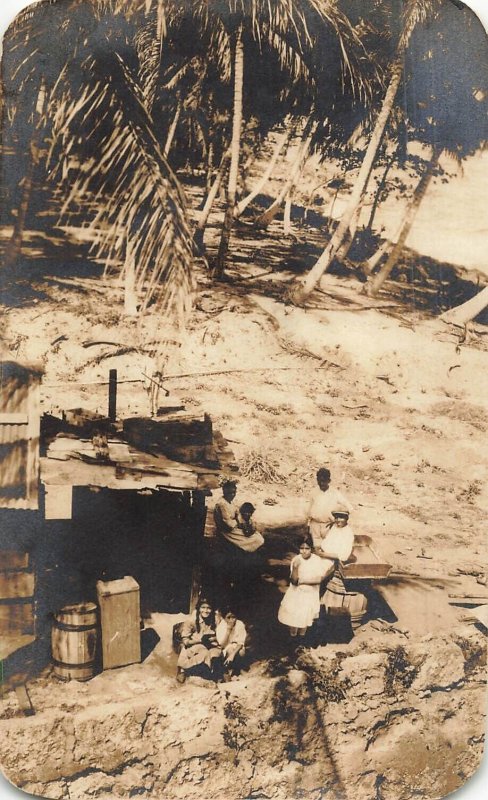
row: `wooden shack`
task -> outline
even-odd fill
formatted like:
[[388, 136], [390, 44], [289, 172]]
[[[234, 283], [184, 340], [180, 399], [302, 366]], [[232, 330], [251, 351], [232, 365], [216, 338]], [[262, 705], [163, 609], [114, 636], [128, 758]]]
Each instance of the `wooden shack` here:
[[35, 570], [31, 554], [35, 546], [35, 535], [36, 522], [39, 518], [39, 478], [40, 384], [42, 373], [38, 367], [22, 365], [6, 357], [0, 364], [0, 641], [0, 657], [3, 688], [7, 686], [9, 680], [18, 670], [18, 659], [12, 656], [19, 652], [25, 652], [35, 640]]
[[0, 361], [0, 508], [37, 509], [39, 493], [39, 442], [40, 420], [39, 389], [42, 372], [37, 368], [24, 366], [12, 361]]
[[193, 607], [198, 595], [206, 514], [206, 497], [219, 485], [220, 476], [237, 471], [232, 452], [208, 415], [188, 414], [182, 406], [162, 411], [158, 417], [120, 420], [81, 409], [68, 410], [58, 417], [38, 414], [39, 374], [15, 365], [2, 366], [3, 453], [3, 501], [0, 505], [0, 588], [0, 630], [19, 637], [28, 634], [46, 642], [49, 638], [53, 613], [66, 604], [96, 601], [96, 581], [113, 581], [130, 574], [139, 584], [142, 614], [187, 612]]
[[189, 414], [183, 410], [153, 418], [131, 418], [114, 422], [76, 408], [64, 414], [62, 419], [44, 418], [42, 428], [41, 482], [42, 490], [41, 508], [46, 539], [49, 545], [42, 567], [44, 574], [53, 576], [44, 605], [51, 607], [69, 603], [95, 600], [96, 581], [116, 580], [130, 574], [140, 585], [142, 611], [188, 612], [194, 604], [198, 591], [206, 512], [206, 498], [219, 484], [220, 477], [237, 469], [231, 452], [221, 434], [214, 429], [209, 415]]

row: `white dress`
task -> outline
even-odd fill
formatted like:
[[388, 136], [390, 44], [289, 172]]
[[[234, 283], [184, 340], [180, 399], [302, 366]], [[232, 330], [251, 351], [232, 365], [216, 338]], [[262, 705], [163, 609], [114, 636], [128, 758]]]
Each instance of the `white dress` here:
[[[307, 559], [303, 559], [301, 555], [297, 555], [291, 562], [291, 573], [294, 565], [298, 564], [298, 586], [290, 584], [282, 600], [278, 613], [278, 621], [290, 627], [303, 628], [310, 627], [320, 614], [320, 581], [334, 568], [334, 561], [313, 554]], [[317, 581], [316, 585], [308, 585], [300, 584], [300, 580]]]

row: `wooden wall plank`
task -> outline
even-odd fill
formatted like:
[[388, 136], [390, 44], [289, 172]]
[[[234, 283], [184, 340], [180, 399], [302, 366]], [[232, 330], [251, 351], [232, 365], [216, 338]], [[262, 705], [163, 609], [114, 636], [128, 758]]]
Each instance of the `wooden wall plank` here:
[[6, 635], [17, 634], [22, 635], [33, 634], [35, 629], [34, 608], [32, 602], [16, 603], [7, 603], [3, 601], [0, 604], [0, 635]]
[[0, 572], [0, 600], [3, 599], [29, 597], [33, 596], [35, 582], [34, 575], [30, 573], [14, 572]]
[[29, 561], [29, 554], [25, 552], [9, 550], [0, 550], [0, 571], [11, 570], [27, 569]]

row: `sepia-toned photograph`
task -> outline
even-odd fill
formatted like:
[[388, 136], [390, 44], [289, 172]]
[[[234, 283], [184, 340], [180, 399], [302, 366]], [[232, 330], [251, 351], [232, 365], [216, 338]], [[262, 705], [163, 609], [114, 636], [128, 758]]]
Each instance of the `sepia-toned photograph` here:
[[19, 12], [2, 37], [0, 100], [0, 770], [9, 782], [28, 794], [53, 800], [414, 800], [440, 800], [466, 784], [483, 761], [487, 707], [488, 555], [486, 528], [488, 447], [488, 38], [475, 12], [457, 0], [38, 0]]

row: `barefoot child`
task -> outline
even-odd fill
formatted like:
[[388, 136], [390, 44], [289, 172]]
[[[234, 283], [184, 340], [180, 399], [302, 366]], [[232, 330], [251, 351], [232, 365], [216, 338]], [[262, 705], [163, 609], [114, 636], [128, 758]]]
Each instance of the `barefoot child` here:
[[313, 553], [313, 539], [309, 536], [304, 536], [299, 545], [299, 554], [291, 561], [291, 575], [290, 584], [281, 603], [278, 614], [278, 620], [289, 627], [291, 636], [304, 635], [308, 629], [319, 616], [320, 608], [320, 585], [323, 579], [334, 570], [334, 564], [332, 560], [321, 558]]

